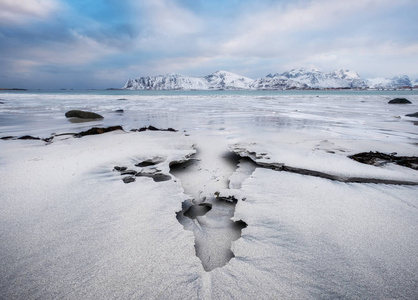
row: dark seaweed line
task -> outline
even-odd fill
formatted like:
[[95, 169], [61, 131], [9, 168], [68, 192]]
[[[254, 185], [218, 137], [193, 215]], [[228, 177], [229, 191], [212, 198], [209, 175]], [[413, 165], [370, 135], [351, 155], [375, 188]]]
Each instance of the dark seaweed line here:
[[[245, 157], [248, 157], [252, 160], [260, 167], [277, 171], [282, 171], [287, 172], [316, 177], [327, 179], [340, 182], [349, 183], [369, 183], [380, 184], [403, 185], [409, 185], [414, 186], [418, 185], [418, 182], [407, 181], [397, 180], [391, 180], [371, 178], [353, 177], [345, 177], [333, 175], [322, 172], [307, 169], [285, 166], [284, 164], [274, 163], [269, 164], [269, 163], [258, 162], [251, 157], [251, 154]], [[244, 157], [241, 153], [236, 153], [242, 157]]]
[[[84, 136], [101, 134], [109, 132], [118, 130], [125, 131], [122, 126], [118, 125], [116, 126], [112, 126], [104, 128], [100, 127], [92, 127], [91, 129], [77, 133], [66, 133], [56, 134], [51, 136], [47, 138], [43, 138], [35, 137], [29, 135], [19, 136], [21, 137], [13, 136], [5, 136], [0, 138], [2, 140], [41, 140], [50, 144], [54, 138], [54, 137], [66, 135], [72, 135], [73, 137], [80, 138]], [[170, 128], [164, 129], [160, 129], [150, 125], [150, 126], [137, 129], [131, 129], [130, 132], [141, 132], [149, 130], [150, 131], [160, 131], [177, 132], [177, 130]]]

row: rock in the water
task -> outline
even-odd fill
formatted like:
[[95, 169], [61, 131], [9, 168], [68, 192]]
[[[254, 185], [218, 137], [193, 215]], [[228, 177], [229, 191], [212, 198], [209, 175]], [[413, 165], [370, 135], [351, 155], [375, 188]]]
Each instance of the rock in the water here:
[[113, 112], [117, 113], [124, 113], [124, 110], [122, 109], [118, 109]]
[[89, 119], [103, 119], [104, 117], [99, 114], [91, 112], [84, 111], [78, 110], [73, 110], [69, 111], [64, 115], [68, 118], [72, 118]]
[[410, 114], [405, 115], [405, 116], [418, 118], [418, 112]]
[[396, 98], [391, 100], [387, 103], [392, 104], [411, 104], [411, 102], [405, 98]]

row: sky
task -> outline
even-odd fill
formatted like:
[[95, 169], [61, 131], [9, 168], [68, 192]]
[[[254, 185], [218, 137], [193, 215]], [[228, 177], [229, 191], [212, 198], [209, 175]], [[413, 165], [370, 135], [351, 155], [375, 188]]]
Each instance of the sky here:
[[121, 88], [129, 78], [174, 73], [195, 76], [204, 76], [219, 70], [225, 70], [255, 79], [265, 76], [269, 73], [280, 73], [296, 68], [314, 68], [326, 72], [344, 68], [356, 71], [362, 78], [391, 77], [398, 75], [408, 75], [412, 81], [418, 79], [418, 0], [140, 0], [0, 0], [0, 88], [13, 88]]

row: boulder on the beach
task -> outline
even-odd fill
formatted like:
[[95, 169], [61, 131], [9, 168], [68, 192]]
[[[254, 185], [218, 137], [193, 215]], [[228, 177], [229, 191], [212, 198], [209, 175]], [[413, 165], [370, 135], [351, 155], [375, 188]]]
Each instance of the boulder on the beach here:
[[387, 103], [390, 104], [411, 104], [411, 102], [405, 98], [395, 98], [391, 100]]
[[418, 112], [410, 114], [406, 114], [405, 116], [418, 118]]
[[99, 114], [91, 112], [84, 111], [78, 110], [73, 110], [69, 111], [64, 115], [68, 118], [72, 118], [89, 119], [103, 119], [104, 117]]

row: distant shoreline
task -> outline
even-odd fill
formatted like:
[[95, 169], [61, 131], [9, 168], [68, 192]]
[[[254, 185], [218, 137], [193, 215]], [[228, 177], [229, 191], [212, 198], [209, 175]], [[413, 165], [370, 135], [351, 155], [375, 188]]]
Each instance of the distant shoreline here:
[[27, 91], [27, 89], [17, 88], [0, 88], [0, 90], [1, 90], [10, 91], [8, 90], [15, 91]]

